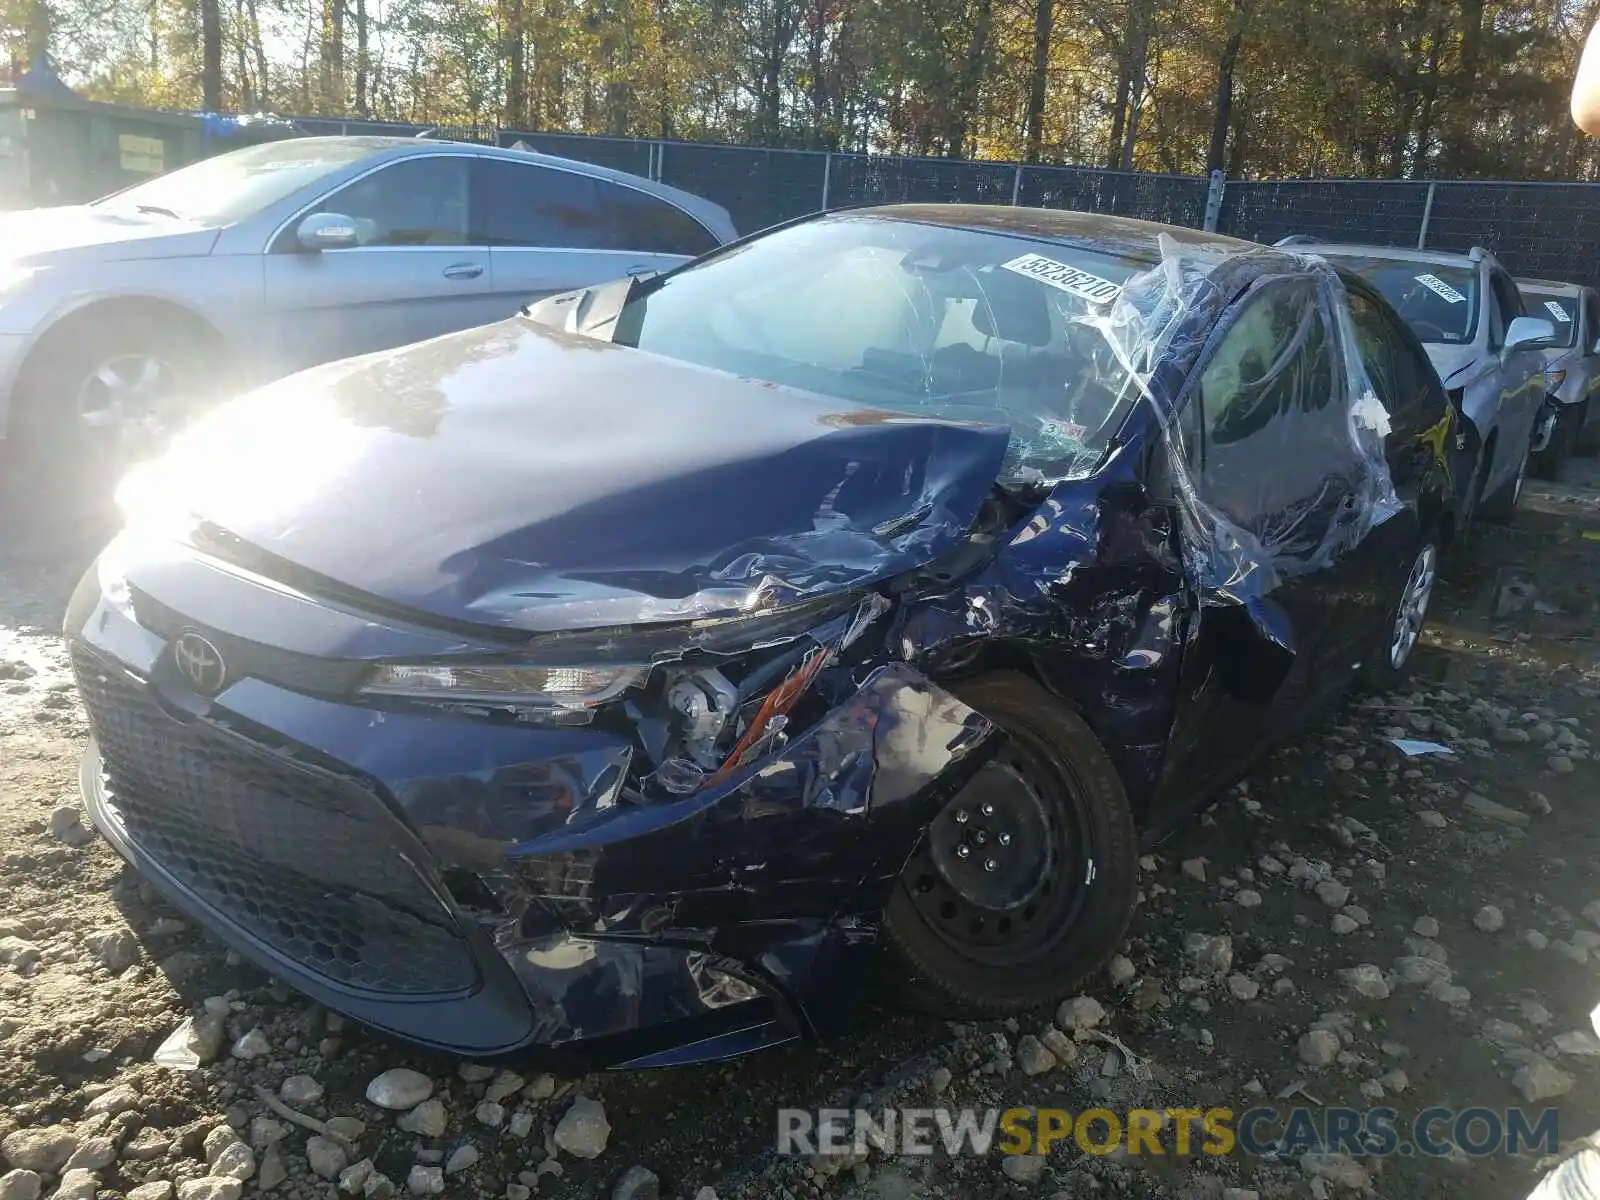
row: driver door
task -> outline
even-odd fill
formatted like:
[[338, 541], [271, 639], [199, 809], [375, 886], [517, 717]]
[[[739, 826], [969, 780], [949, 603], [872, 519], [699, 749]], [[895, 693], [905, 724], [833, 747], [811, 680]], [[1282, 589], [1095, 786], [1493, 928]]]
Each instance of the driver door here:
[[[491, 321], [503, 315], [492, 294], [488, 247], [474, 244], [470, 231], [470, 155], [430, 154], [387, 164], [341, 187], [287, 225], [268, 252], [265, 267], [265, 303], [272, 340], [282, 372], [330, 360], [391, 348]], [[335, 212], [353, 218], [362, 244], [356, 247], [311, 253], [300, 248], [294, 232], [299, 220], [311, 212]]]
[[[1348, 402], [1339, 363], [1338, 334], [1329, 325], [1315, 279], [1274, 279], [1258, 285], [1224, 317], [1228, 329], [1200, 365], [1181, 407], [1185, 464], [1202, 511], [1184, 532], [1209, 565], [1206, 580], [1191, 580], [1204, 597], [1184, 660], [1178, 706], [1161, 785], [1162, 800], [1177, 806], [1238, 774], [1272, 739], [1297, 723], [1323, 695], [1343, 688], [1349, 667], [1334, 661], [1350, 611], [1346, 601], [1354, 540], [1340, 536], [1354, 515], [1357, 469], [1348, 433]], [[1264, 619], [1293, 658], [1266, 694], [1254, 694], [1243, 674], [1269, 641], [1260, 630]]]

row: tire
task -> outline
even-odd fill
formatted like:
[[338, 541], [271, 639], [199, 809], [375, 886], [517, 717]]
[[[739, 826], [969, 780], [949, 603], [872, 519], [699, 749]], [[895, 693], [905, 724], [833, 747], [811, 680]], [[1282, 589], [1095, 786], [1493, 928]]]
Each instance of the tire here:
[[[1477, 513], [1478, 518], [1500, 524], [1509, 523], [1514, 519], [1528, 472], [1531, 456], [1525, 455], [1516, 474], [1491, 495], [1483, 496], [1479, 503]], [[1487, 479], [1489, 466], [1486, 460], [1484, 474]]]
[[[958, 698], [992, 720], [1008, 735], [1008, 744], [935, 816], [903, 870], [885, 909], [885, 939], [905, 1001], [917, 1008], [946, 1015], [991, 1016], [1025, 1011], [1065, 998], [1101, 968], [1122, 943], [1133, 910], [1137, 883], [1137, 829], [1120, 779], [1097, 739], [1079, 716], [1033, 681], [1016, 673], [995, 673], [951, 689]], [[982, 867], [998, 857], [1007, 869], [988, 874]], [[957, 858], [961, 844], [984, 855]]]
[[[20, 372], [13, 432], [31, 469], [51, 477], [115, 475], [142, 455], [155, 451], [191, 411], [208, 342], [192, 322], [169, 310], [145, 312], [120, 307], [112, 312], [69, 319], [45, 335]], [[109, 378], [124, 384], [124, 404], [119, 406], [116, 389], [106, 386]], [[136, 414], [148, 407], [147, 418]]]
[[1437, 580], [1442, 556], [1437, 535], [1429, 534], [1424, 536], [1416, 550], [1409, 573], [1400, 593], [1390, 607], [1384, 628], [1362, 668], [1358, 683], [1361, 691], [1379, 693], [1395, 689], [1409, 674]]
[[1583, 416], [1582, 406], [1563, 406], [1558, 408], [1549, 443], [1544, 450], [1533, 454], [1530, 458], [1528, 469], [1530, 474], [1536, 478], [1548, 480], [1558, 480], [1567, 461], [1572, 456], [1577, 439], [1578, 426]]

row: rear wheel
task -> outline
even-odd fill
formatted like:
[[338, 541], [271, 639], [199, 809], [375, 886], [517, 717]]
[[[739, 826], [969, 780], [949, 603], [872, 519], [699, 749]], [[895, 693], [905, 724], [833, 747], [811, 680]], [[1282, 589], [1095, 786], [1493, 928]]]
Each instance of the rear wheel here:
[[1362, 672], [1362, 684], [1368, 690], [1377, 692], [1391, 689], [1405, 677], [1426, 621], [1437, 576], [1440, 557], [1437, 540], [1427, 535], [1418, 549], [1404, 585], [1390, 612], [1386, 628]]
[[1006, 747], [959, 791], [931, 822], [885, 907], [886, 941], [911, 977], [904, 990], [912, 1004], [937, 1011], [978, 1015], [1024, 1011], [1064, 997], [1102, 966], [1121, 943], [1132, 911], [1136, 886], [1137, 832], [1117, 772], [1089, 728], [1061, 702], [1022, 675], [994, 674], [953, 689], [960, 699], [994, 721], [1007, 737]]

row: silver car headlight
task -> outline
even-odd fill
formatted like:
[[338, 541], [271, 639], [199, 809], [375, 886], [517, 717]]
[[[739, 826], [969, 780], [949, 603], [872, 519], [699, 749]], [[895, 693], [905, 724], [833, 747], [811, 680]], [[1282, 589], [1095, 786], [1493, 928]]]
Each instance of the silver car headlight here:
[[362, 694], [499, 706], [508, 706], [580, 713], [610, 701], [647, 677], [648, 666], [554, 666], [474, 664], [387, 664], [376, 667], [361, 689]]

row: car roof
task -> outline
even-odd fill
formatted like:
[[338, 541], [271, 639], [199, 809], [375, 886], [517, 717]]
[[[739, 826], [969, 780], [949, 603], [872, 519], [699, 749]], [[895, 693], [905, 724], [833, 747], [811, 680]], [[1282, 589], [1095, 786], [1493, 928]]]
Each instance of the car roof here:
[[971, 204], [898, 204], [843, 210], [851, 214], [864, 214], [900, 220], [1086, 246], [1115, 241], [1117, 253], [1153, 262], [1161, 258], [1158, 236], [1164, 235], [1184, 246], [1233, 253], [1259, 252], [1272, 249], [1257, 243], [1179, 226], [1071, 210]]
[[724, 241], [737, 236], [727, 209], [703, 197], [641, 176], [580, 160], [545, 154], [537, 151], [506, 148], [474, 142], [415, 137], [368, 135], [329, 136], [286, 140], [282, 144], [298, 141], [313, 141], [367, 152], [375, 158], [399, 158], [437, 153], [460, 153], [467, 150], [478, 156], [544, 165], [622, 184], [661, 198], [688, 212]]
[[1586, 289], [1583, 285], [1561, 281], [1527, 278], [1517, 278], [1515, 282], [1520, 290], [1532, 290], [1544, 293], [1571, 296], [1581, 295]]
[[[1475, 266], [1478, 260], [1472, 253], [1468, 253], [1389, 246], [1332, 242], [1296, 242], [1290, 249], [1296, 253], [1307, 253], [1330, 256], [1369, 257], [1461, 267], [1469, 269]], [[1483, 251], [1482, 260], [1493, 261], [1493, 256]]]

